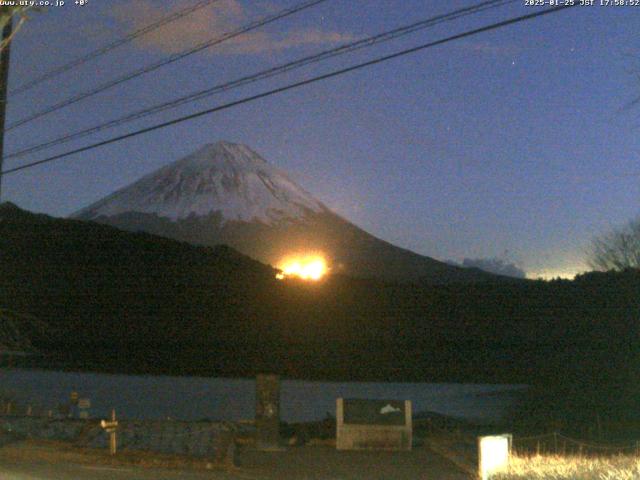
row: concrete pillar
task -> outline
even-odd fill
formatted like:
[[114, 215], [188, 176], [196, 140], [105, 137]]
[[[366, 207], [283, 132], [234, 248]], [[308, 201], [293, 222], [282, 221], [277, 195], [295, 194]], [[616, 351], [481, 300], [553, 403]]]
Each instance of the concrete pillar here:
[[261, 374], [256, 376], [256, 427], [257, 431], [256, 444], [257, 449], [265, 451], [281, 450], [279, 433], [280, 413], [280, 383], [278, 375], [266, 374]]

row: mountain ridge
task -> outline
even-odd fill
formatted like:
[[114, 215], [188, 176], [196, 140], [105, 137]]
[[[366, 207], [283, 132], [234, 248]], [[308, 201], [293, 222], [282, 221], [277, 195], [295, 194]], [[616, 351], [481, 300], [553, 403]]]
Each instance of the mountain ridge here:
[[155, 171], [71, 215], [76, 218], [90, 219], [102, 216], [113, 216], [131, 211], [153, 214], [175, 221], [193, 216], [203, 216], [221, 210], [223, 221], [259, 221], [268, 224], [303, 216], [306, 210], [317, 212], [329, 211], [326, 207], [292, 181], [285, 172], [269, 164], [254, 151], [243, 145], [221, 141], [201, 147], [193, 153]]
[[271, 165], [258, 154], [245, 145], [221, 141], [204, 147], [145, 176], [133, 183], [73, 214], [72, 218], [100, 222], [130, 231], [143, 231], [199, 245], [226, 244], [259, 261], [279, 267], [285, 257], [306, 252], [321, 253], [326, 259], [332, 271], [363, 278], [379, 278], [384, 280], [434, 283], [500, 281], [509, 279], [478, 270], [452, 266], [434, 259], [391, 244], [372, 235], [332, 211], [289, 178], [285, 172]]

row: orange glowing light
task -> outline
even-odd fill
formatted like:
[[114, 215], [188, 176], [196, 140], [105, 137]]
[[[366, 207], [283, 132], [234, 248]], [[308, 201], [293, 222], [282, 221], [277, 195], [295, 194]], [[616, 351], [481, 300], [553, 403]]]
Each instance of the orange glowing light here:
[[305, 280], [316, 281], [320, 280], [327, 274], [328, 270], [326, 262], [321, 256], [314, 255], [310, 256], [300, 256], [288, 258], [281, 262], [279, 266], [281, 272], [276, 275], [276, 278], [281, 280], [286, 278], [295, 277]]

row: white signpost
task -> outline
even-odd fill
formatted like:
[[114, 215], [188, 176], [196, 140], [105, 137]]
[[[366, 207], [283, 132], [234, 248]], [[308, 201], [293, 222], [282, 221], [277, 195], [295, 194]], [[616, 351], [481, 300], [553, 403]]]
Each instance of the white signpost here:
[[509, 461], [512, 436], [509, 434], [497, 435], [478, 437], [479, 473], [481, 480], [490, 480], [494, 474], [505, 471], [509, 465]]

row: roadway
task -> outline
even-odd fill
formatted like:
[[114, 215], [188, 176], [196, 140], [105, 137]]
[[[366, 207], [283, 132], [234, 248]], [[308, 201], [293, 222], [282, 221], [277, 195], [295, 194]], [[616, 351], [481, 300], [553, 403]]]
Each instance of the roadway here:
[[94, 466], [77, 464], [57, 464], [36, 463], [28, 464], [8, 463], [3, 460], [0, 464], [0, 479], [5, 480], [202, 480], [229, 480], [244, 479], [244, 477], [232, 475], [219, 471], [189, 471], [169, 469], [154, 469], [135, 467]]

